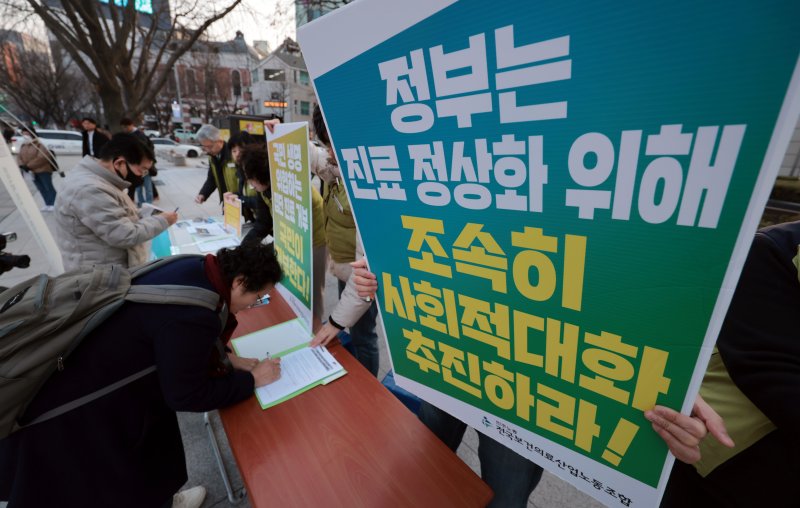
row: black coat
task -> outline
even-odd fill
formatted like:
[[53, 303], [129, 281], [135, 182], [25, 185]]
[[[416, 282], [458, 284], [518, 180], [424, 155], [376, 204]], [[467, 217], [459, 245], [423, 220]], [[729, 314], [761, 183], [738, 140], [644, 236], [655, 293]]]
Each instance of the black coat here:
[[[93, 156], [97, 158], [99, 155], [102, 148], [109, 140], [107, 136], [95, 129], [92, 139]], [[83, 143], [82, 155], [85, 156], [90, 154], [89, 143], [89, 138], [88, 131], [82, 131]]]
[[[213, 311], [193, 306], [126, 303], [117, 313], [92, 332], [65, 362], [65, 370], [49, 379], [29, 407], [23, 419], [28, 420], [49, 409], [101, 388], [154, 364], [159, 370], [108, 395], [56, 418], [17, 432], [0, 442], [0, 499], [11, 500], [11, 507], [125, 507], [136, 508], [161, 507], [185, 482], [187, 477], [183, 447], [175, 411], [208, 411], [235, 403], [253, 395], [254, 383], [251, 373], [236, 370], [223, 377], [211, 377], [209, 366], [220, 329], [219, 319]], [[204, 272], [201, 258], [177, 261], [142, 277], [138, 283], [162, 283], [190, 285], [213, 289]]]
[[718, 350], [732, 381], [777, 428], [719, 466], [702, 479], [691, 466], [676, 461], [670, 479], [662, 507], [703, 508], [710, 506], [742, 507], [761, 506], [794, 508], [798, 506], [796, 482], [800, 472], [800, 342], [798, 322], [800, 314], [800, 283], [794, 259], [800, 244], [800, 221], [764, 228], [756, 234], [717, 341]]
[[[254, 209], [255, 219], [252, 224], [252, 228], [244, 238], [241, 243], [260, 242], [268, 235], [273, 235], [273, 219], [270, 208], [266, 203], [262, 197], [259, 195], [254, 198], [255, 205]], [[269, 200], [271, 198], [271, 188], [264, 192]]]

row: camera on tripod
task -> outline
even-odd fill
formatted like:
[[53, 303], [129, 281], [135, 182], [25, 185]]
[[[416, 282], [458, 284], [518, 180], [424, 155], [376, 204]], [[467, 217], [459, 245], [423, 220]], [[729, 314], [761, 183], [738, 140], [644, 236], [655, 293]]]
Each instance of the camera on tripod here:
[[30, 257], [26, 255], [15, 255], [4, 252], [8, 242], [14, 242], [17, 238], [16, 233], [4, 233], [0, 234], [0, 274], [4, 273], [14, 268], [27, 268], [30, 264]]

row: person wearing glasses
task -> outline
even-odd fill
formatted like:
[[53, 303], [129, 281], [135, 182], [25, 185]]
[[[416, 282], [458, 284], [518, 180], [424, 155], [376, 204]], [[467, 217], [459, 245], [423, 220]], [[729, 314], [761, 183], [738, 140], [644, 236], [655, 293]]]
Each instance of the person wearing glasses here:
[[126, 303], [83, 339], [65, 363], [65, 368], [48, 379], [27, 408], [20, 422], [26, 424], [48, 411], [155, 365], [156, 370], [99, 398], [53, 418], [27, 427], [0, 441], [0, 501], [9, 501], [9, 506], [36, 507], [196, 508], [202, 504], [206, 489], [200, 486], [177, 493], [187, 480], [186, 462], [176, 411], [204, 412], [226, 407], [252, 397], [256, 387], [272, 383], [281, 377], [280, 359], [257, 360], [232, 357], [228, 364], [223, 348], [237, 325], [235, 315], [255, 305], [282, 278], [282, 270], [271, 246], [254, 243], [206, 255], [177, 258], [135, 279], [134, 284], [189, 286], [207, 290], [219, 295], [218, 308], [228, 307], [227, 319], [221, 319], [220, 311], [194, 305]]
[[132, 267], [146, 262], [149, 256], [147, 242], [165, 230], [177, 221], [177, 212], [164, 212], [158, 215], [142, 218], [125, 191], [132, 184], [141, 183], [144, 173], [151, 166], [154, 156], [151, 150], [142, 144], [132, 134], [120, 133], [115, 135], [102, 148], [98, 158], [86, 155], [70, 172], [56, 198], [56, 236], [66, 271], [92, 264], [120, 264], [126, 267]]

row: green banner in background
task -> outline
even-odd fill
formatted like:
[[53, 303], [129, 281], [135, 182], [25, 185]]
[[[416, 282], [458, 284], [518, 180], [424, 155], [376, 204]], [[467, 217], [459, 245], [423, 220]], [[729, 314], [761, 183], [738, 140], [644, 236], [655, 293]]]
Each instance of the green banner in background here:
[[329, 128], [371, 268], [378, 275], [380, 308], [398, 385], [412, 391], [611, 506], [656, 506], [673, 460], [642, 414], [656, 404], [687, 410], [694, 399], [760, 216], [800, 111], [797, 78], [800, 2], [708, 4], [688, 1], [607, 3], [451, 0], [361, 0], [299, 29], [299, 40]]
[[276, 125], [273, 133], [267, 132], [267, 136], [272, 194], [271, 199], [272, 204], [273, 232], [278, 259], [284, 272], [284, 277], [278, 288], [299, 317], [306, 323], [308, 331], [312, 331], [312, 282], [311, 201], [308, 141], [308, 124], [305, 122]]

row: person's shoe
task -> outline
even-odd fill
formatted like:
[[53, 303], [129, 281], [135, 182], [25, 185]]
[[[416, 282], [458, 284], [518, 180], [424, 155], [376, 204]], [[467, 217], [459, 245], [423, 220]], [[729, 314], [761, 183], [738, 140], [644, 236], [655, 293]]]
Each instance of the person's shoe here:
[[206, 489], [202, 486], [197, 486], [177, 493], [173, 497], [173, 501], [172, 508], [199, 508], [203, 502], [206, 496]]
[[54, 206], [50, 205], [47, 205], [40, 208], [41, 213], [42, 212], [51, 212], [54, 210]]

